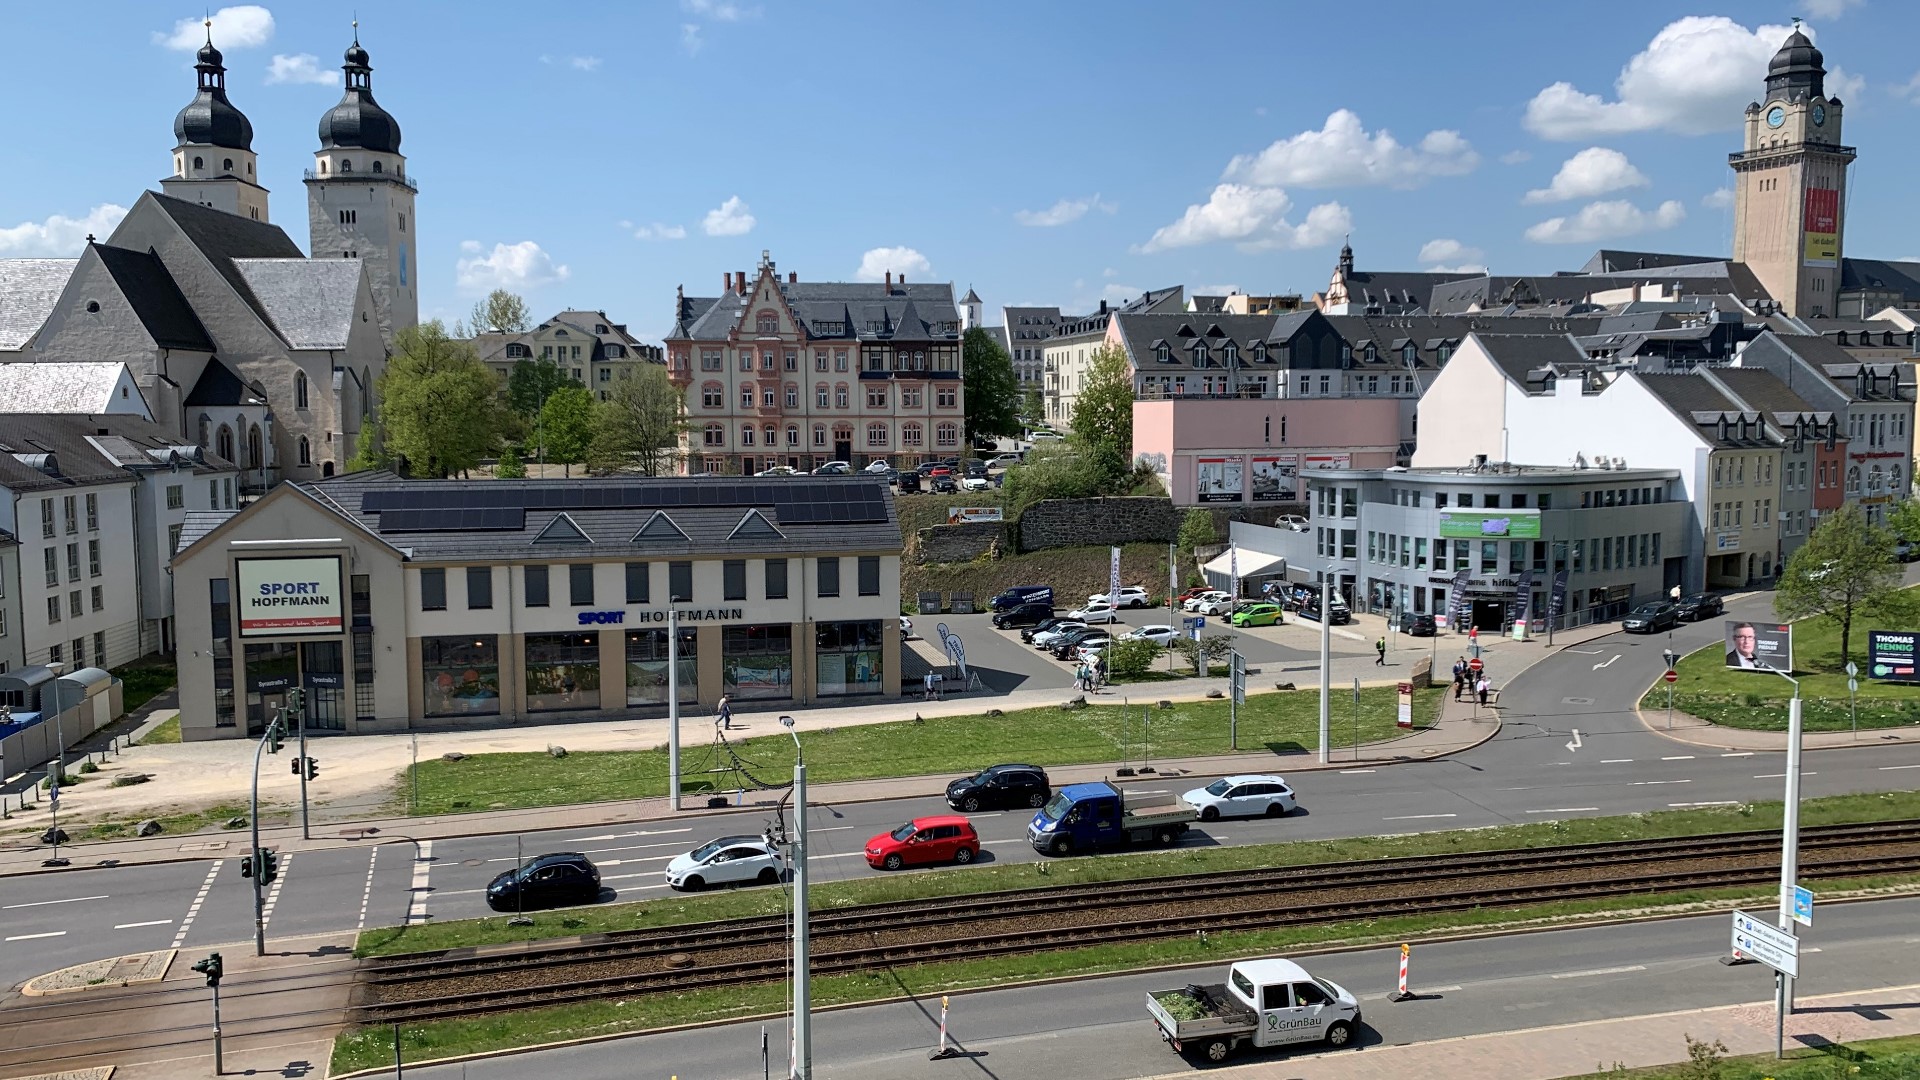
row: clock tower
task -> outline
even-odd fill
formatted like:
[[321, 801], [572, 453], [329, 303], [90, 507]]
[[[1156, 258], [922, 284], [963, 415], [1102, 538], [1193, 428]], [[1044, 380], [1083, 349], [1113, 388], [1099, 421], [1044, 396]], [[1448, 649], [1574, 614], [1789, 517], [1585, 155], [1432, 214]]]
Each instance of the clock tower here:
[[1847, 171], [1857, 152], [1841, 143], [1843, 103], [1824, 94], [1823, 55], [1799, 29], [1795, 29], [1769, 63], [1764, 99], [1745, 108], [1744, 151], [1729, 155], [1735, 178], [1734, 260], [1745, 263], [1789, 315], [1802, 318], [1832, 317], [1836, 309], [1836, 294], [1840, 281]]

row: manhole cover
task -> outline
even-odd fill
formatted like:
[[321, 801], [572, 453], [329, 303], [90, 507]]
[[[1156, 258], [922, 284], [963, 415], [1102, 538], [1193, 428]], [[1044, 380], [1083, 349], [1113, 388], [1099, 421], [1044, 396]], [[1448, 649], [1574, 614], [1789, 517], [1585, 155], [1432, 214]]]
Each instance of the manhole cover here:
[[1594, 704], [1594, 699], [1586, 697], [1566, 697], [1562, 699], [1562, 703], [1576, 705], [1590, 705]]
[[476, 859], [463, 860], [462, 865], [472, 867], [485, 865], [486, 859]]

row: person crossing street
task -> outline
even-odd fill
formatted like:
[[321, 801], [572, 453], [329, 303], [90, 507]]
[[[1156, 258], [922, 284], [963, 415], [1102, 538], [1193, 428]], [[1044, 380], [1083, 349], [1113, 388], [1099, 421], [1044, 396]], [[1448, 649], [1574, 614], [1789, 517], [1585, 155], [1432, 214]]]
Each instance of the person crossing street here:
[[1375, 646], [1377, 653], [1376, 666], [1386, 666], [1385, 660], [1387, 649], [1386, 639], [1383, 634], [1376, 642]]

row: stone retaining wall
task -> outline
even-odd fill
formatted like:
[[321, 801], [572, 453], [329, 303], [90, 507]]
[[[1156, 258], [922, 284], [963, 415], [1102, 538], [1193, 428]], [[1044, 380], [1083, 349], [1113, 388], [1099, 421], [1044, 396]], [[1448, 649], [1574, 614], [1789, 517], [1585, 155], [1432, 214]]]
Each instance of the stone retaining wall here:
[[919, 563], [946, 563], [971, 561], [984, 555], [997, 554], [1005, 525], [1001, 522], [965, 522], [930, 527], [918, 530], [915, 548], [915, 560]]
[[1176, 539], [1181, 516], [1167, 497], [1114, 497], [1104, 498], [1041, 501], [1025, 509], [1018, 523], [1020, 550], [1024, 551], [1091, 545], [1105, 546], [1142, 542], [1170, 543]]

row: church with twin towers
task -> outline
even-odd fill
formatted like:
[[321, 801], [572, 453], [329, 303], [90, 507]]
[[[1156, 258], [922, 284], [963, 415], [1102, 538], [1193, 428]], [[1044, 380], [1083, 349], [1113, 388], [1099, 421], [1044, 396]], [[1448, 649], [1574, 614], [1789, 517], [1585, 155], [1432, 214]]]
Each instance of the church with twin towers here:
[[274, 221], [248, 118], [229, 97], [225, 60], [209, 29], [208, 40], [195, 55], [193, 96], [174, 118], [170, 173], [140, 197], [107, 239], [90, 237], [77, 258], [0, 260], [0, 292], [8, 306], [0, 325], [0, 362], [126, 364], [152, 417], [193, 444], [241, 466], [243, 487], [258, 493], [283, 480], [315, 479], [341, 472], [372, 425], [378, 386], [395, 333], [418, 322], [416, 181], [408, 172], [399, 123], [374, 97], [371, 58], [356, 34], [343, 56], [343, 97], [320, 116], [313, 160], [305, 173], [307, 251]]

